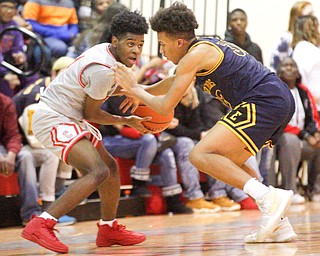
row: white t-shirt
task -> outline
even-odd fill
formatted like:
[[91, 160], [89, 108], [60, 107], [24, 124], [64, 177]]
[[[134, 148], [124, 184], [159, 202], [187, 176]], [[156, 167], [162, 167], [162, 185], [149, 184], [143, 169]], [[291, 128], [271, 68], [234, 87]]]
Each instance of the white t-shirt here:
[[305, 41], [300, 41], [296, 46], [293, 52], [293, 58], [296, 62], [298, 66], [299, 71], [302, 77], [302, 83], [309, 88], [316, 102], [317, 108], [320, 112], [320, 49], [313, 44], [309, 42]]
[[301, 130], [305, 129], [304, 128], [305, 120], [305, 112], [302, 101], [297, 88], [295, 87], [294, 89], [290, 89], [291, 92], [294, 98], [296, 108], [291, 120], [290, 119], [289, 125], [296, 127], [297, 127]]

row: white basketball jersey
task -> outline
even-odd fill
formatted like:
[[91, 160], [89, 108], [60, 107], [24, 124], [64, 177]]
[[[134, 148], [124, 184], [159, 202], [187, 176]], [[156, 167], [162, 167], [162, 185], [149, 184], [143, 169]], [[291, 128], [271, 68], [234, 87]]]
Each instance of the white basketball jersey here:
[[[40, 101], [43, 102], [53, 110], [66, 116], [78, 120], [83, 120], [83, 111], [85, 100], [88, 94], [92, 98], [98, 100], [105, 99], [113, 93], [116, 88], [113, 77], [114, 76], [107, 75], [114, 72], [110, 68], [115, 65], [116, 60], [109, 50], [109, 43], [104, 43], [95, 46], [89, 49], [82, 54], [65, 70], [55, 78], [41, 95]], [[97, 74], [101, 75], [103, 73], [103, 79], [100, 79], [99, 82], [92, 83], [90, 77], [96, 74], [94, 73], [95, 68], [97, 70]], [[92, 72], [84, 72], [85, 68], [90, 68]]]

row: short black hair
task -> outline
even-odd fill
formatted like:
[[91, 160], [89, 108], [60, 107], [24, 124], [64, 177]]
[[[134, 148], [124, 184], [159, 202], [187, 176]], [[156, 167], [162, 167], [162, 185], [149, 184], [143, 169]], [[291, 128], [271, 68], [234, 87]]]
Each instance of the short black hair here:
[[182, 37], [188, 40], [194, 38], [195, 34], [194, 30], [198, 28], [198, 24], [195, 16], [192, 10], [188, 9], [187, 6], [179, 2], [175, 2], [170, 7], [161, 9], [151, 17], [149, 21], [150, 21], [151, 27], [154, 31], [159, 32], [164, 32], [173, 37]]
[[243, 9], [237, 8], [235, 9], [234, 10], [230, 12], [230, 16], [236, 12], [240, 12], [243, 13], [247, 18], [247, 14], [246, 13]]
[[128, 33], [132, 33], [138, 35], [140, 35], [147, 34], [149, 26], [145, 18], [137, 11], [132, 12], [132, 11], [125, 10], [117, 14], [112, 18], [110, 31], [112, 36], [117, 36], [115, 37], [120, 38], [124, 36]]

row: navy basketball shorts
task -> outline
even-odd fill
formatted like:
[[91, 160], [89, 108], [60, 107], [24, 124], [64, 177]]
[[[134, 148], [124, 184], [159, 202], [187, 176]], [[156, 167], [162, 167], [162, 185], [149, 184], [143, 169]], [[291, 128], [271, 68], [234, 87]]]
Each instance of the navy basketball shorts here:
[[234, 133], [246, 146], [252, 155], [256, 155], [261, 148], [265, 146], [273, 147], [277, 142], [288, 122], [290, 121], [295, 110], [295, 105], [290, 89], [276, 93], [272, 93], [265, 97], [261, 97], [261, 94], [256, 96], [247, 98], [246, 101], [239, 104], [220, 120], [218, 122], [226, 127]]

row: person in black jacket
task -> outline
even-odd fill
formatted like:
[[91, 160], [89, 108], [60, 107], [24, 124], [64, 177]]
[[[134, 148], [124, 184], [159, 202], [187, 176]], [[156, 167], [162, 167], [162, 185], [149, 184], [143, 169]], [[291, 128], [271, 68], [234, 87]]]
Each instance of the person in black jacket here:
[[262, 51], [258, 44], [252, 42], [250, 37], [246, 30], [248, 22], [247, 21], [247, 15], [245, 11], [241, 9], [238, 8], [234, 10], [229, 14], [228, 25], [228, 29], [225, 33], [225, 40], [234, 44], [240, 47], [256, 58], [256, 60], [261, 61], [259, 62], [263, 63]]

